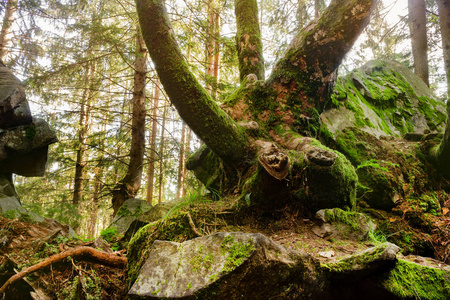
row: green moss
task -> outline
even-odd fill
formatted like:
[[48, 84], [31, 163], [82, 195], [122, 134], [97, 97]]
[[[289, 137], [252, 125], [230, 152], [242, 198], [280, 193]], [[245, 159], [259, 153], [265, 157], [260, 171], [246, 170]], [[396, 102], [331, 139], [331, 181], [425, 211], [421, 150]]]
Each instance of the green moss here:
[[254, 244], [252, 240], [250, 240], [246, 243], [236, 242], [232, 235], [227, 235], [222, 242], [221, 246], [221, 250], [223, 254], [228, 253], [225, 263], [222, 269], [222, 272], [227, 273], [231, 272], [237, 267], [242, 264], [243, 260], [249, 257], [250, 253], [255, 249]]
[[344, 210], [337, 208], [333, 208], [335, 209], [329, 209], [325, 210], [325, 221], [328, 222], [339, 222], [348, 225], [354, 230], [359, 230], [361, 229], [360, 222], [360, 213], [348, 211], [344, 211]]
[[400, 259], [399, 259], [394, 268], [389, 273], [388, 277], [383, 282], [383, 286], [389, 291], [395, 295], [402, 298], [429, 299], [450, 299], [450, 272], [439, 269], [423, 266]]
[[211, 267], [214, 262], [214, 258], [212, 254], [210, 253], [205, 253], [205, 250], [203, 245], [197, 249], [197, 253], [198, 253], [190, 262], [193, 268], [194, 272], [196, 272], [201, 269], [203, 268], [206, 270], [210, 271]]
[[373, 262], [378, 260], [387, 248], [388, 244], [382, 244], [376, 247], [341, 259], [335, 262], [321, 264], [321, 268], [327, 272], [338, 274], [350, 273], [356, 270], [363, 269]]

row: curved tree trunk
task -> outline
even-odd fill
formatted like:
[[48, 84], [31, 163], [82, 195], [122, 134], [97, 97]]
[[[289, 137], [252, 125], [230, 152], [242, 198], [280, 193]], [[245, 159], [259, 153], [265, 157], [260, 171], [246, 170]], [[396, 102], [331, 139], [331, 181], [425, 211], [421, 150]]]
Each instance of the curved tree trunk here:
[[205, 144], [226, 161], [237, 165], [242, 164], [245, 160], [247, 149], [247, 139], [238, 126], [212, 99], [205, 89], [200, 85], [195, 77], [191, 72], [177, 44], [162, 0], [136, 0], [138, 14], [143, 36], [161, 82], [171, 101], [181, 117]]
[[[335, 81], [336, 71], [344, 57], [368, 22], [371, 10], [377, 0], [333, 0], [321, 17], [310, 24], [293, 39], [284, 56], [277, 64], [266, 82], [256, 80], [263, 78], [263, 67], [256, 0], [237, 0], [235, 9], [238, 30], [237, 37], [241, 81], [246, 77], [238, 91], [226, 99], [224, 106], [227, 113], [220, 109], [200, 86], [188, 68], [174, 39], [162, 0], [136, 0], [139, 19], [150, 54], [162, 83], [170, 99], [187, 125], [204, 141], [207, 147], [203, 147], [189, 159], [187, 165], [205, 185], [210, 190], [239, 192], [247, 198], [256, 199], [268, 207], [277, 199], [312, 197], [311, 206], [320, 209], [326, 203], [340, 207], [354, 207], [357, 176], [353, 168], [345, 157], [328, 149], [320, 148], [320, 142], [305, 136], [314, 134], [320, 126], [319, 113], [323, 111]], [[233, 173], [229, 163], [233, 163], [239, 173]], [[295, 190], [307, 191], [305, 195], [295, 194]]]
[[424, 0], [408, 0], [408, 4], [409, 18], [411, 36], [412, 50], [414, 62], [414, 70], [415, 74], [419, 77], [429, 86], [428, 57], [428, 48], [426, 26], [426, 9]]

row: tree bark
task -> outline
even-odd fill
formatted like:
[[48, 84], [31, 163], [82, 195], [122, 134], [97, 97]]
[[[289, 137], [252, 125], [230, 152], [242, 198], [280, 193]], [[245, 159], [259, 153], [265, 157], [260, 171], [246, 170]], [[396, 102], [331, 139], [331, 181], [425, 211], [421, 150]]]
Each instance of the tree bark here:
[[425, 0], [408, 0], [408, 4], [409, 18], [413, 58], [414, 62], [414, 70], [415, 74], [419, 77], [429, 86], [428, 52], [428, 48], [426, 26], [426, 13]]
[[72, 201], [73, 205], [78, 206], [82, 198], [83, 191], [84, 173], [85, 163], [86, 141], [87, 135], [89, 128], [90, 104], [91, 92], [92, 90], [96, 67], [95, 62], [91, 61], [92, 62], [88, 62], [85, 68], [85, 85], [80, 105], [80, 110], [78, 136], [78, 145], [76, 161], [75, 168], [74, 185], [73, 196]]
[[325, 4], [324, 0], [315, 0], [314, 4], [315, 12], [315, 18], [318, 19], [322, 13], [325, 8]]
[[178, 172], [177, 185], [177, 189], [176, 198], [180, 198], [184, 189], [184, 177], [185, 171], [184, 173], [185, 165], [185, 159], [186, 153], [185, 155], [186, 149], [185, 145], [186, 139], [186, 126], [184, 122], [182, 122], [182, 128], [180, 144], [179, 161]]
[[[437, 0], [438, 5], [440, 24], [442, 38], [443, 50], [444, 64], [446, 72], [447, 82], [447, 99], [450, 99], [450, 1], [446, 0]], [[444, 175], [448, 178], [450, 177], [450, 106], [450, 102], [447, 100], [447, 120], [445, 132], [440, 144], [434, 151], [433, 149], [432, 156], [436, 157], [438, 167]]]
[[146, 70], [147, 52], [145, 44], [138, 28], [137, 29], [137, 39], [136, 43], [137, 49], [136, 53], [135, 66], [133, 97], [132, 101], [133, 105], [132, 112], [132, 135], [130, 153], [130, 159], [125, 177], [123, 178], [114, 192], [112, 202], [115, 215], [119, 209], [127, 199], [134, 198], [140, 187], [142, 174], [145, 146], [145, 91], [147, 68]]
[[156, 145], [157, 129], [158, 106], [160, 91], [160, 89], [158, 82], [155, 86], [154, 90], [153, 105], [152, 126], [151, 135], [150, 133], [149, 160], [147, 174], [147, 193], [146, 200], [152, 205], [153, 195], [154, 184], [155, 162]]
[[[306, 106], [315, 108], [320, 113], [329, 97], [335, 78], [335, 72], [345, 56], [369, 21], [370, 13], [376, 0], [333, 0], [323, 13], [320, 19], [312, 22], [302, 31], [298, 33], [289, 46], [284, 56], [276, 65], [267, 83], [273, 86], [278, 96], [278, 102], [286, 101], [288, 97], [292, 97], [292, 93], [299, 93], [296, 98], [300, 100], [307, 98]], [[302, 105], [300, 102], [295, 104]]]
[[445, 70], [446, 70], [447, 85], [447, 99], [450, 99], [450, 1], [446, 0], [437, 0], [438, 5], [440, 24], [442, 40], [443, 53]]
[[162, 0], [136, 0], [136, 5], [143, 36], [161, 82], [171, 101], [182, 118], [188, 125], [205, 144], [222, 158], [226, 162], [237, 165], [244, 163], [247, 155], [247, 142], [246, 137], [235, 122], [213, 101], [205, 89], [200, 85], [195, 77], [191, 72], [177, 44]]
[[165, 134], [165, 129], [167, 113], [167, 107], [164, 102], [164, 108], [162, 118], [161, 134], [160, 138], [159, 161], [159, 186], [158, 203], [164, 202], [163, 201], [163, 195], [164, 187], [163, 183], [164, 175], [164, 156]]
[[238, 54], [240, 78], [241, 82], [245, 79], [247, 75], [255, 74], [259, 80], [265, 80], [264, 62], [262, 52], [262, 45], [260, 29], [258, 17], [258, 6], [256, 0], [235, 0], [235, 10], [237, 29], [236, 41]]
[[14, 21], [14, 16], [17, 9], [18, 0], [8, 0], [6, 6], [3, 22], [2, 28], [0, 34], [0, 61], [5, 62], [6, 57], [9, 52], [8, 47], [10, 43], [11, 37], [10, 39], [10, 34], [12, 30], [12, 25]]

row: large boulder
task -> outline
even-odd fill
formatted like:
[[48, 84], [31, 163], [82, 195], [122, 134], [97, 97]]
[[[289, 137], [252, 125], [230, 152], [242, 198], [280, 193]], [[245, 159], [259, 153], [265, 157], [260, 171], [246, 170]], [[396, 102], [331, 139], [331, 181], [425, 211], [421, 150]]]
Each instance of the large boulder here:
[[32, 118], [31, 112], [26, 97], [24, 89], [19, 79], [13, 75], [11, 71], [0, 63], [0, 214], [11, 212], [16, 215], [25, 211], [20, 204], [19, 198], [15, 190], [12, 180], [12, 173], [25, 176], [43, 176], [46, 167], [48, 150], [48, 146], [53, 143], [57, 142], [56, 132], [43, 120]]
[[149, 257], [143, 266], [137, 279], [129, 291], [129, 295], [135, 298], [181, 298], [190, 297], [200, 299], [268, 299], [275, 297], [291, 299], [302, 290], [291, 290], [290, 285], [295, 284], [301, 285], [311, 295], [319, 293], [320, 288], [315, 280], [315, 261], [307, 255], [303, 255], [295, 251], [284, 248], [261, 234], [241, 233], [218, 233], [213, 235], [198, 238], [182, 243], [177, 243], [166, 241], [155, 241], [151, 248]]
[[347, 127], [356, 127], [376, 137], [385, 136], [401, 136], [408, 133], [417, 133], [422, 134], [437, 131], [441, 132], [445, 125], [446, 117], [446, 107], [443, 101], [437, 100], [435, 96], [425, 83], [410, 70], [399, 62], [378, 60], [369, 62], [361, 68], [356, 69], [346, 76], [338, 79], [330, 108], [321, 114], [321, 119], [329, 131], [336, 137]]

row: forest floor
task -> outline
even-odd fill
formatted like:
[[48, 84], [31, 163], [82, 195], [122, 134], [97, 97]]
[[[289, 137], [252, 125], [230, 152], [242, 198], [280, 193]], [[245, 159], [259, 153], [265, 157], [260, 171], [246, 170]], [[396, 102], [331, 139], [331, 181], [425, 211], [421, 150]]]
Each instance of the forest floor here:
[[[317, 223], [311, 218], [305, 218], [302, 212], [288, 207], [268, 213], [255, 211], [236, 210], [233, 201], [222, 200], [220, 201], [204, 201], [197, 203], [190, 203], [178, 211], [172, 211], [172, 215], [162, 220], [168, 230], [171, 222], [178, 222], [181, 214], [188, 212], [192, 218], [195, 231], [201, 235], [233, 231], [261, 233], [287, 248], [310, 254], [322, 262], [329, 262], [351, 254], [374, 246], [377, 242], [390, 241], [401, 245], [403, 254], [409, 259], [418, 263], [442, 267], [444, 261], [448, 263], [449, 259], [450, 223], [450, 200], [442, 208], [443, 212], [440, 217], [434, 217], [431, 223], [427, 223], [427, 232], [411, 224], [410, 220], [400, 213], [404, 209], [401, 205], [392, 213], [372, 210], [368, 212], [378, 225], [375, 236], [379, 241], [372, 239], [354, 240], [329, 237], [321, 238], [312, 232], [312, 228]], [[128, 289], [126, 277], [127, 272], [126, 268], [108, 266], [88, 258], [74, 258], [69, 258], [33, 273], [24, 280], [19, 280], [7, 290], [6, 299], [125, 299]], [[19, 271], [36, 264], [56, 254], [75, 247], [84, 246], [92, 247], [109, 253], [126, 256], [126, 249], [114, 252], [111, 247], [116, 241], [110, 239], [110, 244], [101, 238], [90, 241], [84, 241], [76, 238], [70, 239], [63, 233], [66, 227], [54, 221], [49, 221], [39, 224], [25, 220], [0, 217], [0, 285]], [[180, 242], [189, 239], [188, 235], [172, 233], [172, 240]], [[30, 291], [41, 297], [30, 298]], [[424, 258], [416, 255], [428, 256], [431, 258]], [[160, 234], [157, 238], [163, 238], [164, 234]], [[163, 225], [160, 230], [165, 230]]]

